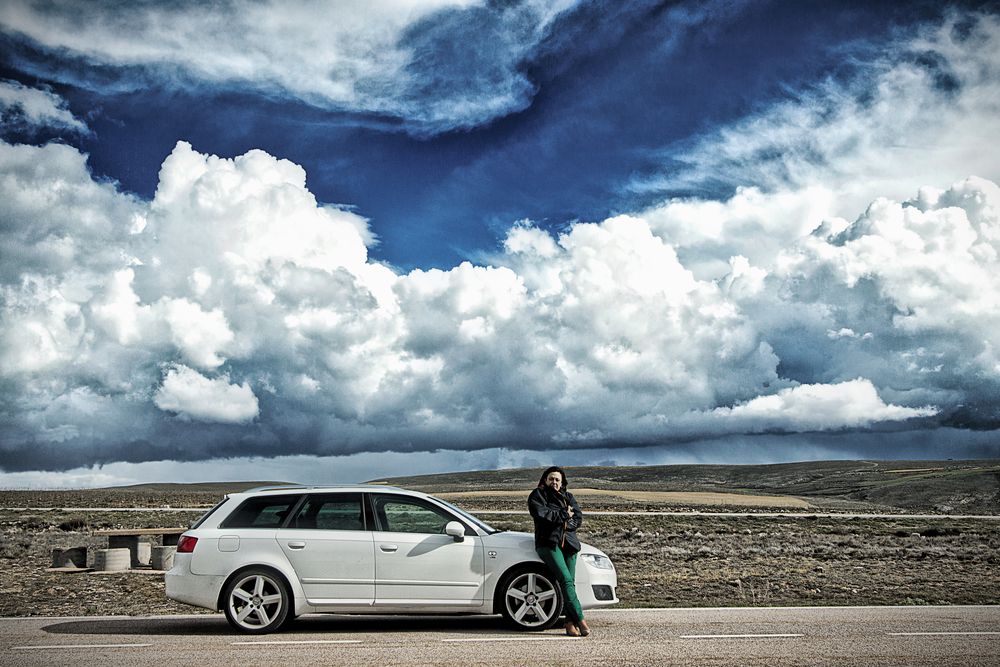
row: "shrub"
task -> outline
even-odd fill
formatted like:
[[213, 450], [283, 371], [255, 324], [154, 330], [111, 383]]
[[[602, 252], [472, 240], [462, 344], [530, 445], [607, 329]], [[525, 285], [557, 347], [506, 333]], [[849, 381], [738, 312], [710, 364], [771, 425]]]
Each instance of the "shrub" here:
[[952, 527], [938, 528], [940, 527], [932, 527], [919, 531], [921, 536], [928, 537], [954, 536], [961, 535], [961, 531]]
[[82, 518], [77, 517], [62, 522], [58, 526], [59, 529], [66, 532], [78, 532], [84, 530], [89, 526], [86, 520]]

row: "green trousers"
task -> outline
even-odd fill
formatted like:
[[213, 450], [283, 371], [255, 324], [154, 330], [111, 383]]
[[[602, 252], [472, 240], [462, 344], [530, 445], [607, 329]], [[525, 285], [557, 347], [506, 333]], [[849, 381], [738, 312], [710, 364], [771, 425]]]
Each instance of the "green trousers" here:
[[583, 612], [575, 589], [575, 573], [577, 556], [575, 552], [569, 555], [560, 548], [536, 547], [536, 552], [556, 577], [559, 586], [563, 595], [564, 603], [564, 611], [568, 620], [576, 623], [584, 619]]

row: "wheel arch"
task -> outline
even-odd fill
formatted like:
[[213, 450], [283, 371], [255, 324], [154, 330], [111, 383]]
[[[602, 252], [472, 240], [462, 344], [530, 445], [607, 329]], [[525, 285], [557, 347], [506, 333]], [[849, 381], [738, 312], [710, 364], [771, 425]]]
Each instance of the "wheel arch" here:
[[216, 610], [220, 611], [224, 609], [226, 592], [231, 582], [244, 573], [253, 570], [265, 570], [274, 575], [281, 580], [289, 594], [289, 612], [294, 615], [296, 596], [295, 591], [286, 575], [280, 570], [272, 565], [261, 563], [245, 564], [233, 571], [224, 581], [219, 593], [216, 603]]

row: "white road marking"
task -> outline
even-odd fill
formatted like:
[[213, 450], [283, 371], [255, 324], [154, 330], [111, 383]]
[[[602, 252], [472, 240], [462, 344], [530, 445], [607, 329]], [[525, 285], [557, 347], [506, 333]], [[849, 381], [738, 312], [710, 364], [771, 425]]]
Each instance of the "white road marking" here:
[[985, 636], [991, 636], [1000, 635], [1000, 631], [964, 631], [946, 632], [943, 631], [939, 632], [914, 632], [886, 633], [891, 636]]
[[704, 634], [700, 635], [681, 635], [681, 639], [719, 639], [742, 638], [794, 638], [803, 637], [803, 634], [733, 634], [711, 635]]
[[134, 643], [132, 644], [90, 644], [68, 645], [35, 645], [15, 646], [11, 649], [18, 650], [38, 650], [61, 649], [76, 649], [99, 648], [126, 648], [149, 647], [154, 645], [150, 643]]
[[[817, 610], [829, 611], [844, 610], [870, 610], [903, 609], [912, 611], [921, 610], [948, 609], [1000, 609], [1000, 605], [992, 604], [970, 605], [922, 605], [918, 606], [912, 605], [874, 605], [802, 606], [781, 606], [765, 607], [769, 611], [784, 611]], [[762, 609], [762, 607], [754, 607], [634, 607], [600, 608], [588, 610], [588, 613], [598, 613], [602, 614], [611, 613], [649, 612], [694, 612], [743, 611], [753, 611]], [[23, 617], [23, 620], [32, 620], [42, 617]], [[192, 617], [204, 616], [199, 614], [192, 614]], [[3, 620], [12, 620], [10, 617]], [[115, 617], [119, 618], [131, 618], [129, 617]]]
[[526, 642], [574, 640], [579, 638], [567, 636], [565, 637], [501, 637], [442, 639], [441, 642], [456, 643], [483, 642]]
[[237, 641], [231, 642], [231, 645], [300, 645], [325, 644], [358, 644], [363, 643], [363, 640], [273, 640], [271, 641]]

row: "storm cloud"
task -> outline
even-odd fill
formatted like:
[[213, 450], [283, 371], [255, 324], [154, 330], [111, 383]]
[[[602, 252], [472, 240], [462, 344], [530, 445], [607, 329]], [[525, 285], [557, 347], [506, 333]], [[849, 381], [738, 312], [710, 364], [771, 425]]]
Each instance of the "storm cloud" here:
[[3, 196], [19, 206], [8, 214], [4, 280], [1, 361], [5, 410], [2, 465], [8, 470], [81, 465], [97, 454], [111, 460], [199, 459], [227, 455], [341, 455], [364, 451], [499, 447], [549, 448], [657, 443], [743, 433], [803, 433], [964, 418], [992, 423], [987, 407], [998, 386], [996, 323], [1000, 190], [990, 181], [972, 177], [943, 190], [923, 189], [911, 202], [875, 201], [853, 224], [821, 227], [780, 252], [773, 264], [758, 268], [739, 256], [720, 280], [698, 279], [643, 217], [620, 216], [597, 223], [576, 223], [556, 237], [525, 222], [512, 227], [494, 263], [400, 273], [368, 259], [367, 248], [376, 241], [364, 217], [315, 201], [301, 167], [256, 150], [231, 160], [203, 154], [181, 141], [162, 165], [156, 197], [145, 203], [90, 179], [82, 156], [67, 146], [0, 146]]

